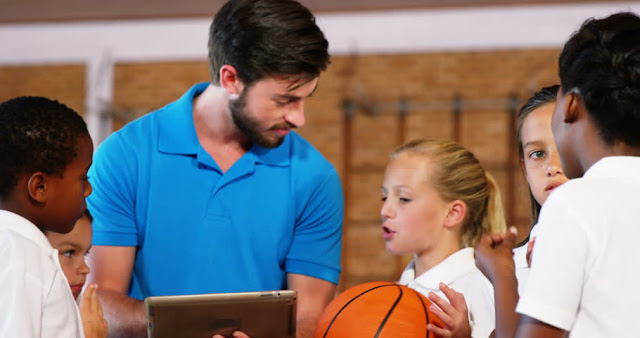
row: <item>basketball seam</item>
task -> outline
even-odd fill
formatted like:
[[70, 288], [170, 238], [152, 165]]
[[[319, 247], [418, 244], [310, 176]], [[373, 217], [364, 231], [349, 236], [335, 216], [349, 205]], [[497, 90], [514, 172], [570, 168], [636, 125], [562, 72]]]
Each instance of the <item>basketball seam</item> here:
[[396, 286], [399, 291], [399, 294], [396, 300], [387, 313], [385, 317], [381, 323], [375, 335], [374, 334], [374, 338], [378, 338], [385, 324], [396, 307], [398, 303], [399, 303], [403, 296], [403, 290], [397, 284]]
[[[429, 316], [429, 312], [427, 310], [426, 305], [420, 294], [416, 291], [412, 289], [411, 289], [414, 293], [414, 294], [420, 301], [422, 305], [425, 315], [425, 316], [427, 327], [430, 322]], [[431, 334], [432, 333], [425, 328], [426, 332], [426, 338], [429, 338]]]
[[364, 291], [359, 294], [351, 299], [340, 308], [340, 309], [335, 315], [327, 327], [323, 335], [323, 338], [327, 338], [326, 337], [331, 327], [339, 315], [347, 306], [358, 298], [367, 293], [378, 288], [390, 286], [394, 286], [396, 284], [392, 283], [391, 284], [379, 285]]

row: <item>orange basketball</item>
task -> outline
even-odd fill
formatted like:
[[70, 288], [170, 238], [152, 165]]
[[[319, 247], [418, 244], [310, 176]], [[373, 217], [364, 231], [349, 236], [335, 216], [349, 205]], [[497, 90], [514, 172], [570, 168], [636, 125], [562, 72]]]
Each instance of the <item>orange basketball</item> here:
[[418, 292], [405, 286], [389, 282], [370, 282], [355, 286], [338, 295], [326, 308], [320, 318], [314, 334], [315, 338], [362, 337], [436, 337], [426, 329], [429, 322], [443, 328], [442, 321], [427, 310], [431, 302], [424, 296]]

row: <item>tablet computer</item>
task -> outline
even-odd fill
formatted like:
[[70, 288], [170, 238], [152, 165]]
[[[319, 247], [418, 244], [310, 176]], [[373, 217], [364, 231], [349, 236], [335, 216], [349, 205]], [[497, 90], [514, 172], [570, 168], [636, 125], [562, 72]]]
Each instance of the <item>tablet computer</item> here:
[[231, 337], [232, 332], [239, 330], [244, 332], [251, 337], [295, 337], [296, 331], [296, 312], [297, 292], [292, 290], [267, 291], [171, 296], [155, 296], [146, 298], [144, 302], [147, 314], [149, 338], [202, 337], [210, 338], [215, 334], [221, 334], [226, 337]]

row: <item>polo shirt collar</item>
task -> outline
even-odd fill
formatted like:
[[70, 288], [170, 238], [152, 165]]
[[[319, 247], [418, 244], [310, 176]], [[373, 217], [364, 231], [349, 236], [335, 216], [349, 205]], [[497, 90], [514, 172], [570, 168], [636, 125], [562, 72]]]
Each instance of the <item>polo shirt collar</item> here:
[[165, 153], [184, 155], [193, 155], [197, 154], [199, 144], [193, 120], [193, 99], [200, 94], [208, 87], [209, 83], [200, 83], [194, 86], [176, 101], [170, 104], [156, 113], [158, 121], [158, 150]]
[[[199, 83], [194, 86], [179, 99], [168, 106], [164, 109], [158, 112], [158, 150], [165, 153], [181, 155], [197, 155], [200, 148], [202, 148], [197, 137], [193, 119], [193, 102], [194, 98], [203, 92], [209, 85], [209, 83]], [[285, 137], [283, 144], [276, 148], [270, 149], [254, 144], [244, 157], [250, 157], [254, 162], [277, 166], [289, 166], [290, 162], [291, 146], [292, 139], [299, 136], [292, 130], [291, 133]]]
[[435, 290], [439, 290], [439, 283], [450, 285], [460, 277], [475, 268], [474, 249], [470, 247], [459, 250], [448, 257], [442, 262], [416, 278], [415, 275], [415, 260], [411, 262], [402, 274], [399, 283], [404, 285], [413, 284], [417, 284], [426, 289]]
[[4, 210], [0, 210], [0, 223], [6, 228], [19, 235], [29, 239], [35, 243], [46, 252], [53, 252], [53, 248], [41, 230], [34, 224], [25, 218], [12, 212]]
[[248, 153], [252, 155], [255, 162], [269, 165], [285, 167], [290, 165], [291, 151], [291, 143], [294, 136], [297, 136], [293, 130], [285, 138], [282, 144], [275, 148], [265, 148], [258, 145], [254, 144]]

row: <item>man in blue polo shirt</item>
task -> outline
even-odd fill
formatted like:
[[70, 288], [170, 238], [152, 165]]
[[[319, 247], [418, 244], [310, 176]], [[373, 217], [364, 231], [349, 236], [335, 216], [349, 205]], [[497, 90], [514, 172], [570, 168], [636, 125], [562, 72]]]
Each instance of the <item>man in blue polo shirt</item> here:
[[328, 43], [307, 8], [294, 1], [280, 0], [239, 0], [226, 3], [215, 17], [210, 31], [209, 52], [212, 82], [195, 85], [178, 100], [129, 124], [109, 137], [97, 150], [89, 176], [94, 191], [87, 203], [95, 219], [90, 280], [100, 285], [101, 297], [111, 333], [129, 336], [143, 336], [147, 333], [143, 300], [147, 296], [282, 289], [286, 288], [298, 291], [298, 336], [311, 336], [317, 319], [334, 294], [339, 275], [343, 203], [340, 182], [335, 168], [312, 146], [291, 129], [304, 125], [304, 103], [317, 87], [318, 77], [329, 63]]

